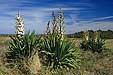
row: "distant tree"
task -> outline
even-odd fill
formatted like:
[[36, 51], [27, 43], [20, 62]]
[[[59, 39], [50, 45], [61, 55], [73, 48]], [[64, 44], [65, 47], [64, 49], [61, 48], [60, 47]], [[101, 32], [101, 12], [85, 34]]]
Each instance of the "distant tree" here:
[[[96, 31], [100, 33], [100, 37], [103, 39], [113, 39], [113, 31], [111, 30], [104, 31], [100, 30], [98, 30]], [[83, 31], [79, 32], [78, 32], [71, 34], [66, 35], [71, 38], [82, 38]], [[90, 35], [89, 37], [92, 37], [94, 32], [93, 30], [88, 30], [88, 31]]]

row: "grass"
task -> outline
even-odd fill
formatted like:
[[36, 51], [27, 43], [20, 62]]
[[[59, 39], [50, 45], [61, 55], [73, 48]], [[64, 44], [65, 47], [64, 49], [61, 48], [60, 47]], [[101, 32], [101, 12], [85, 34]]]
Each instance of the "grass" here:
[[106, 47], [112, 49], [113, 51], [113, 39], [108, 39], [106, 42]]
[[[112, 75], [113, 73], [113, 59], [112, 61], [113, 57], [113, 54], [109, 55], [110, 56], [101, 55], [97, 53], [93, 53], [89, 51], [81, 51], [81, 56], [82, 54], [81, 59], [81, 64], [79, 69], [73, 71], [73, 72], [77, 72], [81, 73], [76, 75]], [[18, 74], [16, 69], [10, 69], [6, 68], [4, 62], [2, 62], [6, 59], [4, 59], [5, 55], [4, 55], [7, 50], [8, 46], [8, 42], [10, 41], [10, 38], [6, 36], [0, 36], [0, 75], [2, 75], [1, 73], [2, 71], [3, 75], [20, 75]], [[106, 42], [105, 46], [108, 48], [110, 48], [113, 52], [113, 39], [108, 39]], [[72, 38], [70, 39], [69, 37], [69, 40], [74, 42], [75, 44], [75, 46], [79, 46], [80, 40], [81, 39], [76, 38]], [[46, 75], [50, 75], [48, 74], [43, 74]]]

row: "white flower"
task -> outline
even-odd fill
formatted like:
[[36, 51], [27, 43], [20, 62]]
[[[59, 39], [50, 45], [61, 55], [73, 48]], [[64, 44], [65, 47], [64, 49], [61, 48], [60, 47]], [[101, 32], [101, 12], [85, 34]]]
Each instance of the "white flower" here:
[[24, 35], [24, 24], [22, 18], [19, 13], [19, 11], [16, 17], [16, 29], [17, 29], [16, 33], [18, 36], [23, 35]]
[[88, 41], [89, 39], [89, 32], [87, 31], [83, 33], [83, 40]]
[[98, 31], [96, 31], [95, 30], [94, 35], [95, 42], [97, 42], [97, 41], [100, 37], [100, 35]]
[[61, 8], [58, 12], [58, 32], [61, 36], [62, 38], [60, 39], [63, 39], [64, 33], [64, 25], [63, 27], [64, 21], [64, 16], [62, 11]]

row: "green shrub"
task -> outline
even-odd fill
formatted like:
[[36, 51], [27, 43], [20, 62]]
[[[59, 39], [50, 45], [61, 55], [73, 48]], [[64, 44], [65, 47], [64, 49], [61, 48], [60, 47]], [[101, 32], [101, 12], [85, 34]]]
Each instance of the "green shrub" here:
[[78, 52], [77, 48], [75, 48], [73, 44], [65, 40], [61, 40], [53, 35], [49, 35], [50, 38], [44, 38], [43, 40], [42, 49], [41, 53], [42, 52], [45, 59], [45, 65], [50, 66], [53, 68], [60, 68], [67, 67], [71, 67], [75, 68], [76, 67], [79, 60], [78, 59], [79, 54], [78, 54], [77, 50]]
[[[90, 37], [89, 39], [89, 36], [87, 40], [82, 40], [82, 42], [80, 44], [80, 48], [84, 50], [84, 51], [89, 50], [93, 52], [97, 52], [100, 53], [104, 50], [106, 49], [105, 46], [105, 40], [100, 38], [101, 37], [97, 38], [99, 37], [92, 37], [94, 36]], [[96, 36], [96, 35], [95, 34], [95, 36]]]
[[[17, 66], [20, 70], [24, 72], [28, 72], [30, 70], [29, 66], [34, 62], [32, 62], [34, 58], [34, 57], [37, 53], [38, 49], [37, 48], [39, 45], [39, 38], [38, 40], [35, 34], [35, 32], [30, 33], [32, 34], [28, 33], [29, 34], [21, 36], [17, 36], [17, 35], [13, 37], [11, 37], [12, 41], [10, 42], [9, 49], [7, 53], [7, 61], [10, 65], [10, 68], [12, 66], [13, 67]], [[37, 62], [36, 60], [35, 62]]]
[[41, 49], [40, 53], [43, 57], [42, 56], [43, 63], [44, 65], [49, 67], [51, 69], [57, 69], [61, 68], [59, 69], [66, 68], [76, 68], [78, 66], [79, 58], [79, 49], [76, 48], [72, 43], [68, 41], [66, 37], [64, 36], [63, 31], [63, 24], [61, 24], [63, 20], [61, 20], [63, 16], [61, 14], [61, 9], [59, 15], [60, 16], [61, 16], [58, 20], [57, 22], [55, 15], [54, 17], [54, 12], [52, 16], [53, 16], [52, 25], [52, 32], [49, 27], [50, 22], [49, 20], [48, 25], [46, 33], [42, 40], [41, 48], [40, 51]]

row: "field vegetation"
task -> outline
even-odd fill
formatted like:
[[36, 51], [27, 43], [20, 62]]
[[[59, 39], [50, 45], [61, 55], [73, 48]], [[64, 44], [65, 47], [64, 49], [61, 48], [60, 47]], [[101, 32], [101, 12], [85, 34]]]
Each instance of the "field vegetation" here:
[[46, 32], [41, 36], [36, 36], [35, 32], [27, 33], [29, 34], [24, 35], [23, 22], [20, 18], [20, 17], [18, 14], [16, 20], [18, 25], [17, 26], [17, 31], [16, 35], [0, 36], [0, 75], [112, 75], [113, 73], [113, 39], [105, 39], [101, 38], [100, 33], [95, 31], [96, 32], [90, 33], [87, 31], [88, 32], [83, 32], [82, 37], [83, 38], [68, 38], [64, 33], [64, 18], [62, 10], [60, 9], [58, 12], [58, 18], [54, 15], [54, 11], [52, 14], [52, 21], [48, 21]]
[[[103, 54], [94, 53], [90, 51], [85, 51], [81, 50], [80, 52], [81, 56], [81, 64], [79, 69], [75, 69], [70, 71], [71, 74], [73, 72], [74, 74], [72, 75], [112, 75], [113, 73], [113, 59], [112, 61], [113, 57], [113, 39], [107, 39], [105, 45], [107, 48], [111, 49], [111, 53], [105, 55]], [[11, 40], [10, 37], [4, 36], [5, 37], [1, 36], [0, 37], [0, 71], [1, 75], [22, 75], [20, 71], [16, 68], [11, 68], [13, 69], [8, 68], [7, 65], [5, 55], [6, 51], [7, 53], [8, 46], [8, 42]], [[77, 47], [79, 47], [79, 46], [81, 39], [79, 38], [67, 38], [71, 41], [74, 41], [74, 45]], [[46, 69], [48, 68], [43, 67], [41, 71], [38, 72], [41, 73], [36, 75], [50, 75], [50, 71], [48, 70]], [[66, 73], [68, 72], [64, 70], [64, 75], [68, 74]]]

